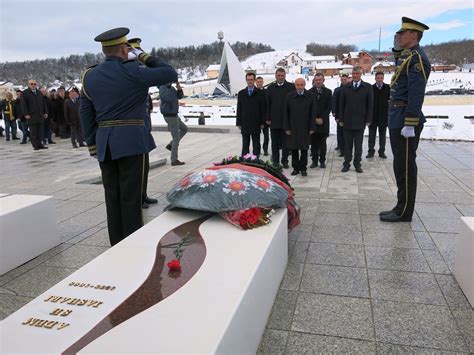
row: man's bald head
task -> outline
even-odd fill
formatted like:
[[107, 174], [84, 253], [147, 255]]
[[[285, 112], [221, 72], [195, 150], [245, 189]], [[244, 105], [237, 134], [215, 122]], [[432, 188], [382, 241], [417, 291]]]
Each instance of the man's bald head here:
[[306, 81], [302, 78], [297, 78], [295, 81], [295, 87], [298, 93], [300, 93], [305, 89]]

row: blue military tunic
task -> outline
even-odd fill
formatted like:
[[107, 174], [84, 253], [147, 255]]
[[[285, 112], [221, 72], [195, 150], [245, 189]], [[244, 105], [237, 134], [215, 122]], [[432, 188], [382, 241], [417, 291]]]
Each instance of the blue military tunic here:
[[146, 126], [147, 115], [146, 106], [148, 91], [149, 87], [163, 85], [177, 80], [177, 73], [172, 67], [163, 62], [152, 68], [143, 66], [137, 60], [124, 61], [118, 57], [107, 57], [103, 63], [86, 71], [83, 76], [83, 88], [81, 98], [80, 117], [85, 139], [91, 155], [96, 155], [99, 161], [104, 161], [106, 150], [108, 145], [113, 160], [128, 156], [144, 154], [149, 152], [156, 147], [150, 133], [150, 128]]
[[424, 99], [426, 84], [431, 70], [431, 66], [427, 56], [420, 46], [416, 45], [415, 47], [402, 51], [400, 58], [396, 58], [397, 69], [392, 78], [390, 96], [390, 104], [388, 116], [388, 127], [391, 129], [399, 129], [405, 126], [417, 126], [421, 123], [424, 123], [426, 120], [422, 112], [422, 107]]

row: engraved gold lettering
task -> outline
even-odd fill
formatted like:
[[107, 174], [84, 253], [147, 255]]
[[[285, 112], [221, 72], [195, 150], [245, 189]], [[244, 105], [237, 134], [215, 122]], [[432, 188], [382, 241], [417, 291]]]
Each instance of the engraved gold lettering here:
[[60, 308], [58, 308], [56, 309], [51, 312], [50, 311], [50, 315], [54, 315], [55, 316], [60, 315], [60, 313], [64, 310]]
[[56, 321], [48, 321], [44, 324], [44, 328], [51, 329], [59, 323]]
[[65, 309], [67, 310], [63, 310], [63, 311], [60, 315], [64, 317], [70, 315], [68, 314], [72, 313], [72, 310], [71, 310]]
[[34, 324], [34, 326], [38, 327], [42, 327], [46, 324], [47, 320], [40, 320], [38, 319]]
[[68, 302], [73, 298], [69, 297], [60, 297], [63, 299], [59, 302], [62, 303], [64, 303]]
[[43, 301], [47, 302], [51, 302], [56, 303], [61, 300], [62, 297], [58, 296], [51, 296]]
[[67, 303], [71, 305], [75, 305], [81, 300], [77, 298], [74, 298], [69, 301]]
[[91, 307], [95, 307], [96, 308], [102, 304], [103, 302], [98, 301], [94, 300], [89, 300], [87, 306]]
[[57, 329], [59, 330], [63, 329], [71, 324], [68, 323], [61, 323], [59, 324]]
[[30, 317], [28, 320], [22, 323], [24, 325], [29, 325], [31, 326], [35, 324], [38, 319]]
[[85, 305], [88, 301], [89, 300], [82, 299], [75, 305], [81, 306]]

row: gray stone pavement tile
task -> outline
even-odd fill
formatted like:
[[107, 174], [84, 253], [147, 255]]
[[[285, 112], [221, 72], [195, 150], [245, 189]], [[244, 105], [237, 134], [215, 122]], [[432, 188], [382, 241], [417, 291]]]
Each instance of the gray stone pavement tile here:
[[296, 245], [296, 241], [289, 239], [288, 240], [288, 257], [290, 258], [292, 255], [294, 251]]
[[412, 231], [406, 230], [398, 231], [383, 229], [374, 229], [363, 233], [363, 239], [364, 245], [371, 246], [385, 247], [402, 248], [415, 249], [419, 249], [419, 246], [416, 240]]
[[301, 242], [297, 241], [295, 245], [295, 247], [289, 260], [291, 262], [304, 263], [306, 259], [306, 257], [309, 247], [310, 242]]
[[81, 245], [88, 245], [106, 247], [110, 247], [110, 243], [109, 238], [107, 226], [103, 228], [94, 228], [95, 232], [89, 236], [83, 239], [78, 243]]
[[381, 270], [368, 269], [371, 297], [375, 299], [396, 301], [439, 305], [446, 305], [446, 303], [437, 282], [432, 274], [423, 273], [404, 272]]
[[415, 208], [417, 214], [421, 217], [427, 217], [450, 218], [457, 218], [461, 216], [461, 214], [457, 208], [451, 204], [427, 203], [416, 203]]
[[364, 232], [368, 232], [375, 229], [383, 229], [397, 231], [410, 231], [411, 229], [410, 223], [406, 222], [393, 223], [381, 222], [378, 215], [360, 215], [361, 220], [362, 230]]
[[416, 231], [425, 232], [426, 230], [426, 229], [421, 219], [415, 214], [412, 216], [412, 220], [409, 224], [411, 228], [411, 230], [415, 232]]
[[451, 275], [435, 275], [436, 279], [437, 280], [447, 302], [450, 307], [458, 307], [471, 308], [471, 306], [467, 300], [463, 292], [459, 286], [455, 278]]
[[72, 247], [46, 261], [44, 265], [59, 267], [74, 268], [79, 268], [83, 266], [101, 254], [109, 248], [107, 247], [103, 247], [77, 244]]
[[402, 354], [421, 355], [431, 355], [438, 354], [447, 355], [464, 354], [468, 353], [462, 352], [458, 352], [435, 349], [431, 349], [427, 348], [398, 345], [391, 344], [379, 342], [377, 344], [377, 354], [384, 355]]
[[307, 292], [354, 297], [369, 297], [369, 294], [367, 278], [367, 270], [364, 268], [359, 268], [335, 266], [324, 265], [306, 264], [304, 270], [300, 288], [301, 291]]
[[425, 249], [432, 250], [437, 249], [436, 245], [435, 245], [430, 236], [428, 232], [414, 232], [415, 239], [416, 239], [421, 249]]
[[424, 256], [432, 272], [436, 274], [451, 274], [451, 270], [449, 268], [446, 264], [442, 256], [437, 249], [433, 250], [422, 250]]
[[99, 205], [99, 202], [81, 201], [67, 201], [66, 203], [62, 204], [56, 208], [56, 218], [58, 223], [80, 214], [89, 210]]
[[463, 339], [460, 331], [448, 307], [431, 305], [417, 304], [388, 301], [374, 300], [372, 304], [375, 324], [375, 328], [377, 341], [403, 345], [424, 347], [428, 348], [466, 352], [467, 348]]
[[461, 224], [460, 223], [460, 218], [450, 218], [428, 217], [420, 217], [425, 227], [428, 232], [445, 233], [459, 233]]
[[366, 246], [365, 249], [366, 253], [367, 267], [370, 268], [401, 271], [430, 272], [429, 267], [425, 260], [421, 250], [392, 248], [372, 247]]
[[359, 213], [358, 202], [357, 200], [340, 200], [320, 199], [319, 202], [318, 212], [325, 213], [346, 213], [357, 214]]
[[470, 353], [474, 353], [474, 309], [460, 308], [451, 308], [452, 313], [457, 323], [468, 346]]
[[26, 304], [30, 302], [33, 298], [29, 297], [5, 294], [0, 293], [0, 320], [4, 319]]
[[381, 201], [363, 200], [359, 200], [359, 210], [361, 215], [378, 215], [382, 211], [390, 210], [394, 207], [395, 203], [391, 201]]
[[33, 269], [47, 260], [51, 258], [65, 250], [73, 246], [71, 244], [67, 243], [63, 243], [47, 251], [35, 258], [8, 272], [0, 276], [0, 285], [4, 285], [9, 282], [28, 271]]
[[355, 229], [360, 231], [361, 227], [359, 215], [355, 214], [350, 214], [328, 213], [317, 213], [316, 219], [315, 226], [320, 227], [343, 227]]
[[312, 242], [326, 243], [341, 244], [363, 245], [362, 234], [360, 231], [351, 228], [341, 227], [314, 227], [311, 238]]
[[292, 325], [291, 330], [300, 332], [351, 338], [366, 340], [374, 340], [374, 332], [370, 302], [368, 299], [346, 297], [300, 293], [295, 312]]
[[[68, 242], [74, 238], [96, 226], [96, 225], [90, 225], [90, 223], [86, 223], [86, 226], [80, 223], [72, 218], [57, 224], [58, 230], [60, 237], [61, 242]], [[101, 223], [97, 223], [97, 226], [99, 224]]]
[[339, 244], [315, 243], [310, 243], [310, 245], [306, 261], [308, 263], [342, 266], [365, 267], [364, 251], [362, 246]]
[[105, 196], [103, 191], [99, 192], [100, 191], [88, 191], [88, 192], [81, 194], [74, 196], [76, 197], [71, 198], [71, 200], [76, 201], [83, 201], [105, 203]]
[[0, 287], [0, 294], [9, 295], [16, 295], [15, 292], [12, 291], [2, 287]]
[[280, 287], [280, 289], [287, 290], [293, 290], [295, 291], [299, 289], [301, 278], [303, 273], [304, 263], [296, 263], [288, 262]]
[[21, 296], [36, 297], [75, 271], [77, 269], [70, 268], [54, 267], [41, 265], [21, 275], [3, 286], [8, 289], [13, 291]]
[[288, 336], [288, 331], [283, 331], [270, 329], [266, 329], [263, 335], [257, 354], [285, 354], [286, 345]]
[[[312, 230], [315, 227], [312, 225], [308, 225], [308, 230], [302, 230], [299, 232], [297, 241], [300, 242], [309, 242], [311, 239], [312, 234]], [[312, 229], [310, 229], [311, 226]]]
[[280, 289], [277, 295], [270, 315], [267, 324], [267, 328], [281, 330], [290, 330], [291, 324], [297, 301], [298, 296], [298, 292], [294, 291], [282, 290]]
[[456, 245], [458, 238], [458, 234], [448, 233], [430, 233], [431, 238], [435, 243], [437, 247], [451, 271], [453, 271], [455, 262], [456, 250]]
[[[455, 204], [455, 206], [460, 212], [463, 216], [467, 216], [471, 217], [474, 216], [474, 205]], [[474, 188], [473, 189], [474, 191]]]
[[436, 196], [437, 196], [439, 201], [440, 201], [457, 204], [470, 204], [470, 205], [474, 204], [474, 197], [471, 195], [463, 191], [459, 191], [457, 192], [436, 192]]
[[376, 354], [376, 346], [374, 342], [344, 338], [335, 337], [304, 333], [294, 332], [290, 332], [288, 340], [286, 354], [340, 354], [344, 353], [351, 354]]

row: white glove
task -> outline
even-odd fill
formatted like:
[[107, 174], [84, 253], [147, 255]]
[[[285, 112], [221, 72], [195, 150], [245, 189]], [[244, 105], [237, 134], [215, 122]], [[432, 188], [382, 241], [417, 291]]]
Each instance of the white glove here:
[[138, 59], [139, 56], [143, 51], [136, 48], [134, 48], [128, 52], [128, 58], [129, 60], [133, 60]]
[[415, 130], [413, 126], [404, 126], [401, 131], [401, 135], [405, 137], [405, 138], [414, 137], [415, 137]]

